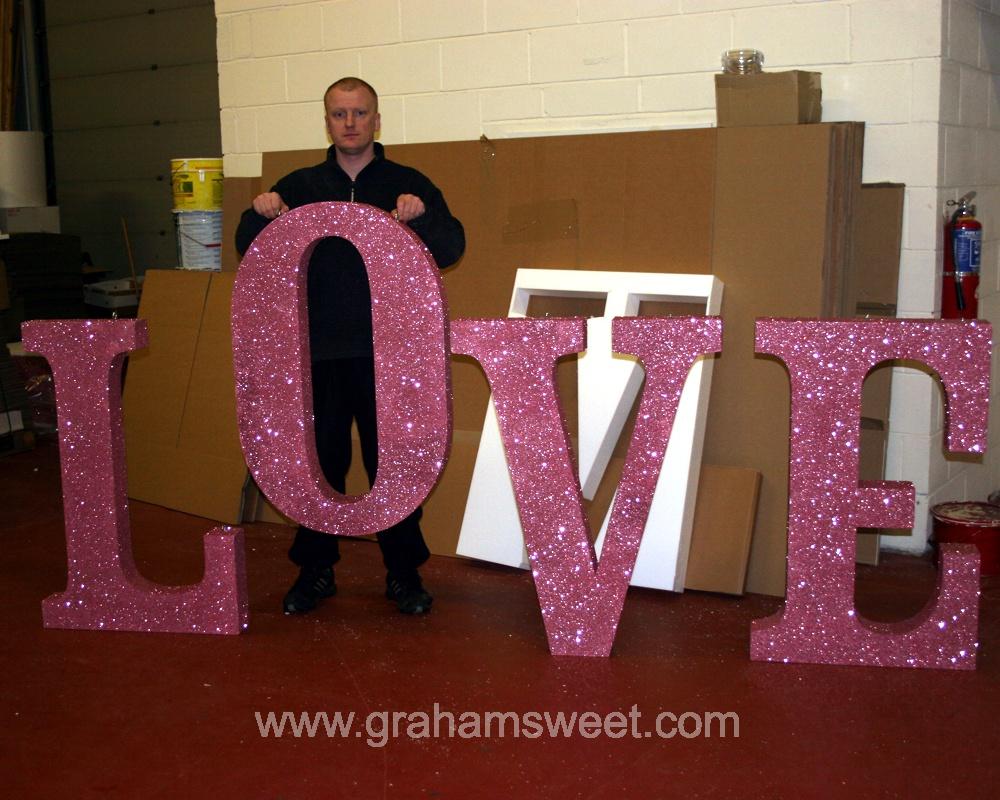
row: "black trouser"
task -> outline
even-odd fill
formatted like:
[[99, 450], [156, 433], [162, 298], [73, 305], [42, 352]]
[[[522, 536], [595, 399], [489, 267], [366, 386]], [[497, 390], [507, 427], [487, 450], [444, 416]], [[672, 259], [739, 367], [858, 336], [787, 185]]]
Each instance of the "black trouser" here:
[[[378, 462], [374, 367], [371, 357], [319, 361], [312, 364], [313, 397], [315, 416], [316, 445], [320, 464], [328, 483], [338, 492], [345, 493], [346, 476], [350, 466], [352, 453], [351, 421], [357, 422], [364, 466], [371, 486], [375, 479]], [[427, 560], [430, 554], [424, 542], [419, 523], [423, 511], [419, 507], [405, 519], [377, 535], [386, 569], [394, 574], [411, 572]], [[298, 566], [330, 566], [340, 559], [338, 537], [300, 526], [288, 556]]]

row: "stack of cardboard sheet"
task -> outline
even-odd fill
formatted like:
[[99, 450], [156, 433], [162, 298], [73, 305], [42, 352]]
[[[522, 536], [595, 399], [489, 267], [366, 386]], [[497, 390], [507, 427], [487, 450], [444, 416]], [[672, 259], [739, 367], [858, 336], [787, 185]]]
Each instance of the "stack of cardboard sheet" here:
[[[726, 591], [746, 590], [776, 595], [784, 592], [787, 507], [789, 388], [785, 368], [773, 359], [754, 355], [754, 320], [759, 317], [851, 317], [856, 290], [850, 253], [860, 176], [863, 125], [858, 122], [573, 136], [391, 146], [387, 156], [431, 175], [466, 228], [468, 247], [463, 261], [443, 275], [452, 318], [505, 316], [516, 270], [520, 267], [697, 273], [714, 273], [724, 284], [724, 349], [715, 366], [704, 451], [704, 476], [689, 568], [689, 586]], [[455, 435], [451, 460], [425, 509], [425, 531], [433, 552], [452, 554], [490, 390], [481, 370], [470, 358], [454, 358], [453, 367]], [[262, 179], [227, 179], [226, 220], [230, 228], [259, 186], [267, 187], [291, 169], [322, 161], [325, 151], [265, 154]], [[202, 429], [235, 443], [235, 423], [231, 401], [221, 401], [205, 408]], [[136, 474], [143, 469], [164, 472], [157, 459], [138, 456], [148, 443], [129, 439], [130, 484], [155, 482], [159, 478]], [[228, 509], [239, 509], [243, 483], [216, 475], [213, 480]], [[161, 491], [156, 502], [200, 514], [182, 496], [172, 501]], [[560, 379], [567, 410], [576, 406], [571, 381]], [[156, 323], [151, 317], [150, 362], [158, 358]], [[150, 394], [131, 371], [126, 392]], [[143, 305], [157, 300], [157, 282], [147, 281]], [[236, 255], [227, 247], [223, 268], [235, 268]], [[719, 530], [712, 519], [743, 520]], [[348, 486], [363, 491], [365, 482], [354, 474]], [[222, 381], [221, 372], [199, 379]], [[224, 327], [218, 319], [212, 326], [219, 336]], [[709, 475], [716, 465], [730, 469]], [[180, 273], [163, 273], [178, 282]], [[127, 413], [140, 413], [127, 402]]]

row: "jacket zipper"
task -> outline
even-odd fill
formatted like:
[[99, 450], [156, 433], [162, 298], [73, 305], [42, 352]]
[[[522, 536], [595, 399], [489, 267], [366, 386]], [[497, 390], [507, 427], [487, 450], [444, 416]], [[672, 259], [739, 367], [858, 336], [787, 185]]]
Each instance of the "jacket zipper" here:
[[355, 182], [353, 181], [351, 182], [350, 197], [350, 202], [354, 202], [355, 196]]

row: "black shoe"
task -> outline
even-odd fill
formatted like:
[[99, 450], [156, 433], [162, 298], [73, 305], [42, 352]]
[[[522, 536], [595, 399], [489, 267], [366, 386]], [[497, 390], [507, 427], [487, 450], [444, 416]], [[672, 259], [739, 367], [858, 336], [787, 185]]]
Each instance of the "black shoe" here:
[[336, 588], [332, 567], [302, 567], [297, 579], [284, 598], [283, 607], [285, 614], [297, 614], [306, 613], [314, 609], [320, 600], [336, 595]]
[[387, 585], [386, 598], [395, 601], [400, 611], [406, 614], [417, 615], [426, 613], [430, 610], [433, 600], [432, 596], [423, 588], [419, 574], [415, 572], [407, 574], [388, 574], [386, 581]]

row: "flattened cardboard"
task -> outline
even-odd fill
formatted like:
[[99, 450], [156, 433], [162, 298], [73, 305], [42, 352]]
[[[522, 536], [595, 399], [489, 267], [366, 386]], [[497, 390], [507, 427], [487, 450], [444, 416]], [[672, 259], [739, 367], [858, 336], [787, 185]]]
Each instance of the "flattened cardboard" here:
[[750, 548], [761, 482], [760, 472], [750, 469], [706, 464], [702, 466], [685, 583], [685, 588], [739, 595], [744, 592]]
[[243, 211], [251, 206], [253, 198], [261, 193], [261, 178], [223, 178], [223, 222], [221, 268], [222, 272], [236, 272], [240, 260], [234, 242], [236, 229]]
[[148, 321], [150, 345], [131, 356], [123, 401], [130, 497], [222, 522], [237, 523], [242, 519], [242, 499], [247, 473], [238, 439], [229, 319], [229, 303], [234, 275], [186, 271], [148, 270], [138, 316]]
[[839, 268], [832, 260], [831, 238], [849, 235], [848, 225], [830, 226], [831, 207], [838, 192], [836, 183], [852, 180], [855, 171], [849, 161], [853, 153], [841, 129], [852, 123], [718, 129], [716, 166], [712, 271], [726, 284], [722, 315], [725, 321], [725, 347], [715, 366], [704, 456], [705, 462], [754, 469], [763, 475], [747, 578], [747, 591], [781, 596], [784, 592], [787, 539], [788, 450], [790, 399], [787, 369], [775, 358], [754, 355], [754, 324], [757, 317], [821, 317], [835, 314], [829, 276]]
[[777, 125], [819, 123], [822, 115], [821, 106], [822, 94], [820, 73], [797, 70], [782, 72], [771, 72], [745, 75], [715, 74], [717, 118], [718, 127]]
[[857, 281], [857, 312], [859, 316], [895, 316], [899, 273], [902, 219], [905, 187], [902, 183], [862, 184], [854, 220], [852, 251], [853, 270]]

